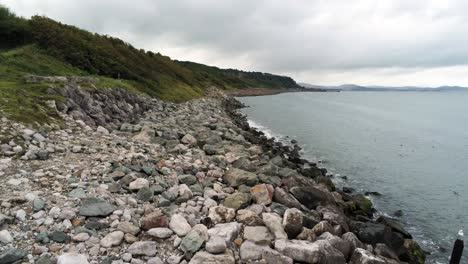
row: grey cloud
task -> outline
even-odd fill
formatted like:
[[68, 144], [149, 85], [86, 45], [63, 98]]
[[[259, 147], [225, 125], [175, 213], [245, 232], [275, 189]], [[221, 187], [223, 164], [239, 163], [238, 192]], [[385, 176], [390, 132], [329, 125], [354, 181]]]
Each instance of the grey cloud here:
[[[125, 1], [121, 0], [40, 0], [0, 0], [19, 14], [26, 16], [43, 14], [66, 23], [80, 26], [92, 31], [118, 36], [130, 42], [135, 46], [162, 52], [169, 47], [176, 47], [186, 52], [169, 54], [178, 59], [194, 59], [207, 64], [219, 63], [245, 69], [298, 74], [314, 71], [356, 71], [364, 69], [395, 68], [421, 69], [464, 65], [468, 65], [468, 19], [465, 15], [468, 10], [468, 2], [461, 0], [433, 1], [417, 0], [374, 1], [370, 0], [341, 1], [337, 0], [294, 1], [266, 0], [255, 1], [247, 0], [182, 0], [178, 1], [150, 0]], [[190, 51], [204, 56], [185, 58]]]

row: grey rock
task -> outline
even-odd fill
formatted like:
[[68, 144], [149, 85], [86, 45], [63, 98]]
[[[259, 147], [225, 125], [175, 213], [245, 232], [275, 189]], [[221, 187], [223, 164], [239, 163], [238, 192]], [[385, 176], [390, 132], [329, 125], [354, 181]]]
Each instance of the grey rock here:
[[325, 232], [316, 239], [319, 240], [324, 240], [328, 241], [331, 245], [342, 253], [347, 260], [352, 252], [352, 250], [351, 252], [352, 244], [348, 241], [343, 239], [328, 232]]
[[178, 236], [182, 236], [181, 237], [186, 235], [190, 232], [191, 228], [184, 216], [180, 214], [173, 214], [171, 218], [169, 224], [169, 226], [173, 232], [174, 231]]
[[68, 243], [71, 239], [71, 237], [65, 233], [61, 231], [54, 231], [48, 235], [51, 240], [58, 243]]
[[226, 244], [226, 242], [224, 238], [217, 236], [211, 236], [205, 246], [206, 251], [212, 254], [217, 254], [225, 252], [227, 247]]
[[138, 199], [145, 202], [151, 201], [153, 197], [153, 190], [149, 187], [145, 186], [141, 188], [138, 191], [136, 196], [137, 198]]
[[240, 192], [235, 192], [235, 193], [228, 196], [224, 201], [224, 206], [235, 209], [236, 210], [246, 208], [251, 202], [251, 197], [249, 194]]
[[225, 254], [219, 254], [217, 255], [211, 254], [205, 251], [201, 251], [196, 253], [192, 259], [190, 260], [189, 264], [235, 264], [235, 260], [233, 256]]
[[130, 246], [127, 251], [133, 255], [136, 256], [147, 256], [151, 257], [156, 255], [157, 251], [157, 243], [153, 241], [138, 241], [130, 245]]
[[262, 219], [265, 224], [269, 229], [271, 233], [273, 233], [276, 239], [287, 239], [287, 235], [284, 229], [282, 224], [282, 220], [280, 216], [274, 213], [263, 213], [262, 215]]
[[285, 211], [283, 219], [283, 225], [284, 229], [287, 234], [289, 239], [293, 239], [294, 238], [299, 234], [301, 233], [303, 225], [303, 215], [301, 211], [299, 209], [295, 208], [289, 208]]
[[100, 245], [103, 247], [108, 248], [115, 246], [117, 246], [121, 244], [123, 240], [124, 236], [124, 232], [120, 231], [115, 231], [108, 234], [100, 241]]
[[275, 250], [297, 261], [308, 263], [324, 263], [345, 264], [346, 261], [342, 253], [336, 249], [327, 241], [323, 240], [317, 241], [313, 243], [307, 241], [299, 240], [275, 240]]
[[73, 253], [67, 253], [60, 255], [57, 259], [57, 264], [87, 264], [89, 263], [86, 256], [81, 254]]
[[37, 199], [34, 199], [32, 204], [33, 208], [34, 211], [37, 212], [43, 209], [44, 209], [45, 205], [45, 201], [44, 200], [40, 198], [35, 198]]
[[208, 215], [214, 223], [224, 223], [231, 222], [234, 218], [236, 214], [234, 209], [222, 206], [214, 206], [209, 209], [209, 215]]
[[79, 211], [79, 214], [83, 216], [90, 216], [88, 217], [97, 216], [107, 216], [109, 215], [116, 210], [116, 207], [105, 201], [99, 198], [88, 198], [83, 201], [83, 205], [81, 207]]
[[1, 232], [0, 230], [0, 242], [4, 244], [8, 244], [12, 242], [13, 242], [13, 238], [10, 233], [6, 230], [2, 230]]
[[147, 234], [153, 237], [160, 238], [168, 238], [172, 236], [173, 235], [173, 231], [171, 229], [167, 228], [152, 228], [147, 231]]
[[193, 230], [187, 234], [182, 240], [180, 246], [183, 252], [188, 253], [194, 253], [198, 251], [204, 242], [204, 241], [196, 231]]
[[263, 250], [262, 253], [262, 258], [269, 264], [293, 264], [293, 259], [289, 257], [283, 255], [275, 250], [271, 249], [269, 250]]
[[87, 196], [84, 189], [80, 188], [75, 188], [77, 189], [73, 189], [69, 194], [69, 197], [72, 198], [78, 198], [83, 199], [81, 198], [86, 198]]
[[240, 250], [240, 256], [241, 260], [246, 261], [251, 261], [258, 260], [262, 259], [262, 255], [264, 250], [266, 250], [270, 249], [268, 246], [262, 245], [257, 244], [251, 241], [247, 240], [248, 241], [244, 241], [240, 247], [239, 252]]
[[26, 255], [27, 253], [24, 251], [20, 249], [12, 248], [11, 248], [3, 250], [0, 254], [0, 264], [9, 264], [14, 263], [18, 261], [23, 259]]
[[121, 221], [117, 227], [117, 229], [125, 233], [132, 234], [132, 235], [136, 235], [140, 232], [140, 228], [139, 227], [135, 225], [130, 222], [126, 221]]
[[264, 226], [247, 226], [244, 228], [244, 232], [243, 236], [245, 240], [248, 240], [256, 243], [269, 244], [270, 244], [273, 239], [274, 238], [272, 234], [270, 233], [268, 228]]
[[232, 187], [236, 187], [243, 184], [250, 186], [252, 186], [256, 184], [258, 178], [256, 174], [251, 172], [246, 171], [235, 168], [226, 171], [225, 174], [224, 179], [228, 185]]
[[232, 222], [230, 223], [222, 224], [218, 224], [214, 227], [208, 230], [208, 235], [209, 233], [210, 237], [214, 236], [218, 236], [224, 238], [227, 243], [231, 242], [239, 235], [241, 227], [241, 224], [240, 224], [236, 222]]

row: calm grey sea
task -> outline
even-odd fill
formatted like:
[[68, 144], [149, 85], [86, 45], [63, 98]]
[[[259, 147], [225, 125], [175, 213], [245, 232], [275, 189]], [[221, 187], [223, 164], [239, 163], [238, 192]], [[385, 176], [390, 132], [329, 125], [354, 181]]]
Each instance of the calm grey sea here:
[[304, 157], [322, 162], [333, 173], [349, 177], [346, 181], [334, 177], [338, 186], [350, 186], [360, 192], [375, 191], [382, 193], [382, 197], [371, 197], [379, 213], [390, 215], [397, 210], [404, 211], [401, 220], [426, 250], [431, 252], [428, 263], [446, 263], [451, 252], [451, 246], [459, 230], [468, 224], [468, 174], [468, 92], [332, 92], [328, 93], [291, 93], [269, 96], [238, 98], [249, 107], [242, 110], [247, 114], [251, 124], [282, 140], [297, 139], [304, 150]]

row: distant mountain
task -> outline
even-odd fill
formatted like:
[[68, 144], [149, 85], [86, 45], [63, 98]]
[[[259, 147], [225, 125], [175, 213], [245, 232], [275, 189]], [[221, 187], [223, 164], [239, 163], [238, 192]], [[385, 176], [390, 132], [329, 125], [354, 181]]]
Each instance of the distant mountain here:
[[345, 84], [337, 86], [328, 86], [316, 85], [305, 83], [297, 83], [305, 88], [314, 88], [330, 90], [349, 91], [399, 91], [403, 92], [407, 91], [428, 92], [454, 91], [461, 91], [468, 92], [468, 87], [454, 86], [425, 87], [409, 86], [400, 86], [402, 87], [396, 86], [397, 87], [391, 86], [363, 86], [352, 84]]

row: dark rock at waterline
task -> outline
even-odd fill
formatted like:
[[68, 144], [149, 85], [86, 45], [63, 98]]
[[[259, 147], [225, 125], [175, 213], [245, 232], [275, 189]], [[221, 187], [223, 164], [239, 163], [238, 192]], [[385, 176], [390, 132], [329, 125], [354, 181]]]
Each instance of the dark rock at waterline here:
[[328, 204], [332, 204], [333, 202], [333, 198], [330, 194], [319, 189], [314, 187], [293, 187], [290, 191], [293, 195], [298, 201], [309, 209], [314, 209], [319, 205]]
[[382, 194], [378, 192], [374, 191], [369, 191], [364, 193], [366, 194], [364, 195], [369, 196], [371, 195], [376, 196], [382, 196]]
[[401, 234], [405, 237], [404, 238], [410, 239], [412, 238], [411, 234], [404, 229], [403, 225], [396, 220], [390, 218], [385, 216], [380, 216], [375, 222], [383, 224], [391, 228], [392, 230]]
[[342, 191], [345, 193], [351, 193], [355, 192], [355, 189], [351, 187], [346, 187], [346, 186], [342, 188]]
[[399, 210], [396, 210], [393, 214], [393, 216], [398, 217], [402, 217], [403, 216], [403, 212], [400, 208]]
[[359, 229], [358, 234], [358, 238], [363, 242], [374, 246], [378, 243], [383, 243], [390, 247], [397, 255], [403, 254], [406, 250], [403, 248], [404, 240], [403, 235], [396, 232], [392, 232], [391, 228], [383, 224], [375, 223], [366, 223], [361, 227]]

